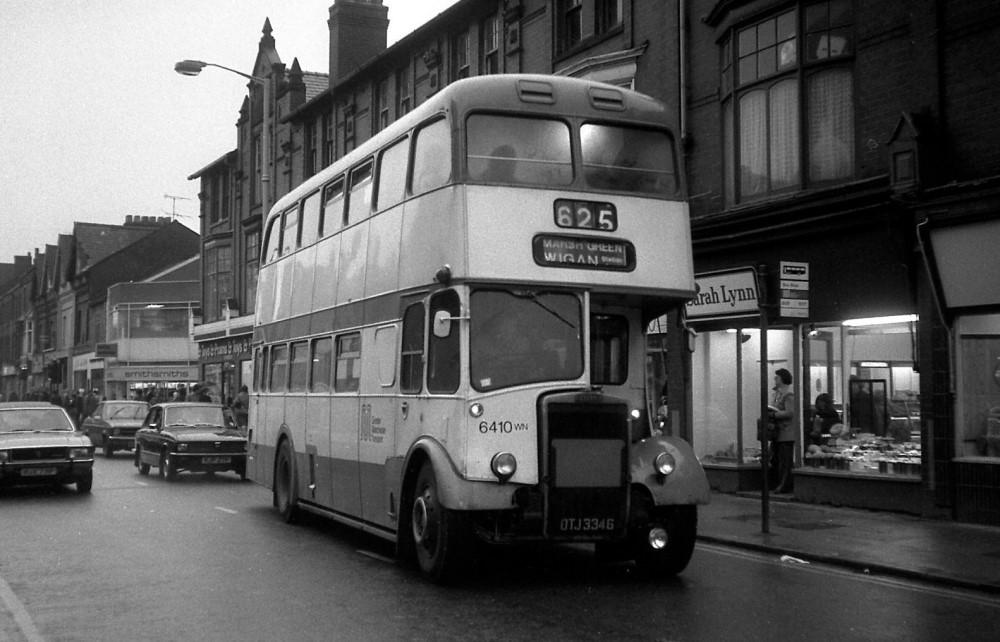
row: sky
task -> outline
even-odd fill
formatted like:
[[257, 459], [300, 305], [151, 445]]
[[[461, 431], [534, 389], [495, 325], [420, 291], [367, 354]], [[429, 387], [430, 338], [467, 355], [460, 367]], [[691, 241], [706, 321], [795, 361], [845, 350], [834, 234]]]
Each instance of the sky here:
[[[236, 147], [236, 122], [248, 81], [230, 72], [208, 67], [197, 77], [184, 77], [172, 71], [175, 61], [195, 58], [249, 73], [254, 62], [265, 19], [269, 17], [278, 54], [288, 68], [296, 57], [304, 71], [328, 73], [328, 10], [335, 0], [69, 0], [0, 0], [4, 29], [0, 44], [0, 59], [5, 60], [3, 89], [0, 93], [0, 264], [55, 243], [59, 234], [71, 234], [74, 222], [122, 224], [127, 215], [170, 216], [197, 230], [198, 182], [186, 178]], [[458, 0], [383, 0], [389, 14], [388, 42], [390, 46], [450, 6]]]

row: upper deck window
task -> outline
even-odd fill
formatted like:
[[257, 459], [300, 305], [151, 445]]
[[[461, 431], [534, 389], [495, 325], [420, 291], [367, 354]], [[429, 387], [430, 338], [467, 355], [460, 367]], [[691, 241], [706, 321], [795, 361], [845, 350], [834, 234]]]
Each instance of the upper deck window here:
[[495, 183], [512, 183], [530, 185], [566, 185], [572, 182], [573, 176], [569, 125], [556, 120], [484, 114], [473, 114], [467, 121], [467, 137], [468, 171], [471, 180]]
[[584, 124], [581, 128], [581, 138], [584, 173], [588, 185], [594, 188], [658, 194], [675, 194], [678, 188], [672, 140], [667, 133], [661, 131], [595, 124]]
[[416, 134], [413, 156], [412, 182], [411, 189], [414, 195], [420, 194], [442, 186], [448, 182], [451, 172], [451, 138], [447, 120], [439, 119], [419, 129]]
[[347, 206], [348, 210], [347, 223], [352, 224], [365, 218], [371, 213], [372, 197], [372, 161], [369, 160], [352, 170], [350, 177], [350, 188]]

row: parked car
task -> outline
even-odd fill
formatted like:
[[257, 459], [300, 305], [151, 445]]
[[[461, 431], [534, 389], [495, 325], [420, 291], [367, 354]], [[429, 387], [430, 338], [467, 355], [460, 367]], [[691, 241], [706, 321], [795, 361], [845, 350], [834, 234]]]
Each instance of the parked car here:
[[81, 429], [91, 440], [96, 447], [102, 447], [104, 457], [111, 457], [115, 450], [131, 450], [134, 446], [135, 432], [140, 428], [148, 410], [148, 404], [142, 401], [112, 400], [100, 402], [92, 414], [84, 420]]
[[87, 493], [91, 490], [93, 479], [94, 447], [89, 438], [77, 431], [66, 410], [53, 404], [41, 402], [0, 402], [0, 486], [76, 483], [77, 492]]
[[140, 429], [136, 432], [134, 462], [141, 475], [148, 475], [152, 466], [157, 466], [161, 477], [172, 481], [180, 471], [203, 472], [216, 472], [233, 471], [246, 480], [246, 436], [241, 433], [230, 417], [228, 421], [221, 405], [212, 403], [170, 402], [155, 405], [150, 408]]

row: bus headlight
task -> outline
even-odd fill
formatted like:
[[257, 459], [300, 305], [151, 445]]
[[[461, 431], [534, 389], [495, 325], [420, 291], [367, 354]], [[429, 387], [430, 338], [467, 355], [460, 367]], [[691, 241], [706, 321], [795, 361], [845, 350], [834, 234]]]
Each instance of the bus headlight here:
[[669, 452], [661, 452], [656, 457], [654, 463], [654, 467], [657, 473], [663, 476], [668, 476], [676, 469], [676, 463], [674, 458]]
[[491, 470], [501, 483], [503, 483], [510, 479], [515, 473], [517, 469], [517, 464], [515, 456], [508, 452], [501, 452], [494, 455], [491, 461]]

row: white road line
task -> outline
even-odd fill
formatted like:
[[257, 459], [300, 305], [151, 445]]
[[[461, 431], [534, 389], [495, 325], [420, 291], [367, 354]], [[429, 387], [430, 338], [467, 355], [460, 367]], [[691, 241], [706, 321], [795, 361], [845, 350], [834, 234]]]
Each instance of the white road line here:
[[239, 511], [223, 507], [217, 506], [216, 505], [215, 509], [229, 514], [238, 514], [238, 512]]
[[10, 587], [2, 577], [0, 577], [0, 598], [8, 611], [12, 614], [14, 620], [22, 634], [29, 642], [44, 642], [45, 638], [41, 635], [30, 616], [27, 610]]

